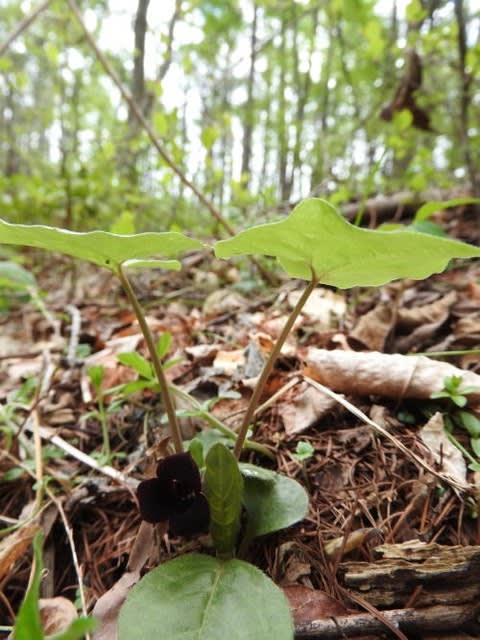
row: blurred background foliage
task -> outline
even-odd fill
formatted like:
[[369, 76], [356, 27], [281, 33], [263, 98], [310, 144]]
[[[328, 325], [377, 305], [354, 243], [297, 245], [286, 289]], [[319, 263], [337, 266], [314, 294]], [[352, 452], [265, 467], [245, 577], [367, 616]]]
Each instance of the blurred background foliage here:
[[[184, 173], [235, 227], [269, 219], [307, 195], [325, 196], [336, 203], [404, 190], [450, 189], [460, 184], [478, 196], [480, 183], [480, 8], [476, 0], [167, 0], [161, 2], [116, 0], [78, 0], [77, 5], [91, 33], [170, 155]], [[108, 228], [121, 217], [138, 231], [186, 228], [196, 233], [219, 234], [218, 223], [158, 154], [96, 57], [65, 0], [52, 1], [0, 56], [0, 216], [12, 222], [57, 224], [73, 229]], [[0, 43], [36, 4], [24, 0], [0, 1]]]

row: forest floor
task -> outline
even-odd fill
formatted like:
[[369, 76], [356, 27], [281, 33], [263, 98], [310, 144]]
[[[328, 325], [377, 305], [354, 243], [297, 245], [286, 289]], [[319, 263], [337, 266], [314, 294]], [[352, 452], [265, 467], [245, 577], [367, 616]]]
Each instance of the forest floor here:
[[[310, 495], [310, 514], [298, 525], [256, 541], [248, 557], [289, 592], [297, 624], [363, 609], [382, 619], [381, 609], [410, 610], [446, 604], [469, 607], [463, 613], [451, 610], [450, 625], [443, 623], [444, 636], [432, 624], [405, 637], [476, 637], [480, 587], [472, 572], [480, 559], [479, 478], [468, 466], [476, 458], [467, 429], [460, 428], [459, 408], [451, 400], [408, 397], [404, 389], [388, 390], [392, 371], [379, 360], [371, 362], [372, 390], [356, 388], [355, 380], [329, 385], [394, 437], [388, 440], [341, 403], [326, 396], [311, 380], [318, 380], [312, 362], [312, 348], [350, 354], [377, 352], [411, 358], [408, 354], [453, 351], [461, 355], [432, 358], [480, 375], [480, 263], [457, 261], [444, 273], [422, 281], [399, 281], [383, 287], [342, 291], [318, 287], [297, 324], [271, 377], [258, 414], [252, 438], [270, 448], [275, 461], [248, 452], [244, 458], [280, 471], [304, 485]], [[134, 370], [118, 362], [117, 353], [135, 351], [146, 354], [141, 333], [119, 285], [109, 272], [31, 251], [24, 254], [26, 266], [31, 264], [43, 295], [44, 310], [30, 301], [10, 298], [0, 318], [0, 526], [0, 625], [11, 625], [26, 588], [31, 570], [30, 542], [39, 525], [45, 532], [43, 597], [64, 596], [79, 603], [79, 583], [65, 524], [71, 527], [88, 609], [122, 577], [141, 522], [128, 478], [142, 479], [148, 475], [149, 461], [164, 453], [168, 436], [158, 395], [147, 389], [127, 397], [119, 392], [106, 395], [106, 417], [113, 458], [109, 465], [122, 474], [115, 480], [104, 466], [98, 399], [87, 372], [89, 365], [104, 366], [103, 390], [137, 379]], [[167, 331], [173, 336], [168, 356], [179, 359], [168, 371], [168, 379], [201, 402], [213, 400], [211, 412], [235, 429], [246, 406], [252, 384], [303, 283], [288, 281], [273, 290], [248, 272], [198, 253], [188, 256], [180, 273], [147, 272], [135, 275], [134, 284], [156, 337]], [[439, 217], [451, 236], [476, 242], [478, 227], [474, 218], [458, 210]], [[163, 539], [145, 568], [206, 544], [205, 540]], [[34, 433], [41, 433], [44, 486], [41, 515], [29, 520], [38, 496]], [[456, 550], [456, 558], [448, 557], [433, 578], [422, 581], [418, 567], [447, 549]], [[466, 459], [438, 429], [438, 415], [455, 424], [453, 435], [472, 458]], [[198, 417], [182, 417], [182, 427], [187, 440], [207, 426]], [[421, 548], [428, 551], [413, 571], [407, 563]], [[476, 408], [468, 395], [464, 410], [479, 418], [478, 395]], [[384, 567], [373, 590], [372, 569]], [[384, 631], [369, 630], [360, 635], [381, 638]], [[72, 344], [77, 354], [73, 360], [65, 357]], [[70, 443], [75, 449], [64, 451], [58, 442]], [[440, 479], [436, 473], [447, 474], [452, 481]]]

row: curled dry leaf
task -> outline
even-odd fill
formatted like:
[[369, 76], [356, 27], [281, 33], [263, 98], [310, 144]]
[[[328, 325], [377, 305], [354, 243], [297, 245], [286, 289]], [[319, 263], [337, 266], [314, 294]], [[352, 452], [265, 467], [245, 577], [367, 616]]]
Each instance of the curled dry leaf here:
[[39, 604], [41, 623], [45, 634], [52, 634], [61, 632], [66, 630], [71, 623], [77, 618], [77, 612], [73, 603], [69, 600], [60, 596], [59, 597], [40, 599]]
[[330, 351], [322, 349], [309, 348], [306, 359], [308, 375], [336, 392], [363, 395], [377, 395], [395, 398], [430, 398], [433, 392], [440, 391], [443, 387], [445, 378], [451, 376], [462, 376], [464, 386], [478, 387], [478, 393], [467, 394], [470, 405], [480, 402], [480, 376], [470, 371], [460, 369], [448, 363], [437, 361], [421, 356], [409, 356], [397, 354], [386, 354], [375, 352]]
[[325, 542], [324, 549], [326, 556], [333, 559], [337, 559], [340, 554], [344, 555], [367, 544], [371, 547], [375, 546], [383, 541], [383, 536], [382, 531], [376, 528], [361, 528], [351, 532], [345, 539], [345, 536], [341, 536]]
[[3, 539], [0, 543], [0, 581], [9, 574], [13, 566], [19, 558], [23, 558], [25, 554], [31, 545], [36, 534], [41, 529], [37, 524], [26, 525], [15, 531]]
[[289, 602], [294, 620], [295, 624], [309, 623], [313, 620], [328, 619], [336, 616], [348, 614], [349, 610], [342, 603], [320, 590], [315, 590], [299, 584], [294, 584], [283, 587], [283, 590]]
[[[344, 317], [346, 306], [345, 296], [337, 293], [325, 288], [317, 287], [311, 294], [303, 308], [301, 313], [310, 320], [318, 324], [320, 328], [327, 329], [331, 328], [333, 319]], [[291, 309], [296, 305], [302, 293], [299, 289], [288, 293], [288, 303]]]
[[427, 324], [438, 323], [450, 310], [457, 299], [457, 295], [455, 291], [448, 292], [448, 294], [432, 303], [416, 307], [399, 309], [398, 314], [398, 325], [405, 329], [412, 329], [420, 325]]
[[467, 468], [465, 460], [461, 452], [449, 439], [445, 430], [443, 417], [440, 412], [436, 412], [420, 431], [420, 436], [424, 444], [432, 453], [440, 471], [452, 477], [457, 481], [465, 483], [467, 475]]
[[386, 341], [395, 323], [396, 314], [392, 304], [380, 303], [373, 309], [361, 317], [354, 328], [349, 335], [359, 341], [368, 348], [374, 350], [383, 350]]
[[309, 385], [303, 382], [299, 390], [291, 400], [282, 403], [278, 408], [279, 414], [283, 421], [286, 433], [290, 435], [303, 432], [307, 429], [315, 422], [320, 419], [337, 405], [336, 401]]

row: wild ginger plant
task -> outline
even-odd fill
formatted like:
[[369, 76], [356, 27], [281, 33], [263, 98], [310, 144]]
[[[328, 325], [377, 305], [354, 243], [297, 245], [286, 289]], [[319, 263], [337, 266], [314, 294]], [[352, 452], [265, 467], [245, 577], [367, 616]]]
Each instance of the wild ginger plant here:
[[[181, 234], [157, 233], [122, 236], [98, 231], [82, 234], [40, 226], [11, 225], [0, 221], [0, 240], [5, 243], [40, 247], [86, 259], [110, 269], [120, 279], [139, 321], [158, 381], [168, 418], [177, 459], [158, 464], [157, 477], [140, 483], [139, 498], [141, 510], [148, 521], [169, 522], [175, 532], [206, 528], [206, 520], [218, 555], [190, 554], [171, 560], [151, 571], [130, 591], [119, 618], [119, 640], [146, 640], [157, 635], [160, 628], [165, 637], [175, 640], [191, 637], [200, 640], [228, 637], [234, 640], [292, 639], [293, 625], [288, 605], [282, 592], [258, 569], [237, 558], [242, 510], [246, 513], [245, 541], [301, 521], [308, 508], [307, 494], [298, 483], [275, 472], [238, 462], [257, 406], [276, 359], [304, 304], [319, 282], [341, 288], [382, 285], [399, 278], [421, 279], [444, 269], [452, 258], [480, 257], [480, 249], [454, 240], [426, 235], [409, 230], [377, 231], [358, 228], [346, 222], [333, 206], [321, 199], [309, 199], [298, 205], [286, 219], [246, 229], [230, 239], [217, 242], [213, 248], [218, 258], [229, 258], [239, 255], [265, 255], [275, 257], [289, 276], [307, 281], [307, 286], [291, 313], [264, 366], [239, 429], [233, 453], [222, 443], [215, 444], [206, 454], [197, 445], [191, 455], [185, 454], [171, 393], [142, 310], [126, 274], [128, 266], [179, 268], [179, 262], [151, 260], [156, 253], [169, 258], [203, 245]], [[197, 467], [202, 467], [203, 479]]]

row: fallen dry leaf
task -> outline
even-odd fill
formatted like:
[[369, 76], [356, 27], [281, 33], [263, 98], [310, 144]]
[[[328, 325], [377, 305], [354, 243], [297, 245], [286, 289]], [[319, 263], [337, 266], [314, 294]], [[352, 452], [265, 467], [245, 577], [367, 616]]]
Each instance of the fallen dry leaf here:
[[[93, 640], [117, 640], [117, 624], [119, 612], [131, 587], [139, 581], [141, 570], [147, 561], [152, 551], [155, 542], [154, 529], [152, 525], [142, 521], [131, 552], [127, 572], [105, 593], [98, 599], [91, 614], [98, 620], [98, 628], [93, 635]], [[164, 535], [166, 528], [166, 524], [163, 529], [158, 535]]]
[[340, 602], [333, 598], [323, 591], [309, 588], [299, 584], [283, 586], [283, 590], [289, 602], [295, 624], [309, 623], [313, 620], [327, 619], [335, 616], [348, 614], [349, 610]]
[[290, 435], [303, 432], [329, 412], [337, 405], [336, 401], [332, 399], [306, 383], [302, 383], [294, 397], [288, 401], [281, 403], [278, 407], [279, 414], [282, 419], [286, 433]]
[[459, 482], [465, 483], [467, 476], [467, 468], [465, 460], [461, 452], [449, 439], [445, 430], [443, 417], [440, 412], [436, 412], [419, 432], [420, 437], [425, 445], [432, 453], [440, 471], [452, 477]]
[[386, 341], [394, 325], [396, 317], [396, 313], [392, 304], [380, 303], [373, 309], [361, 317], [349, 335], [359, 341], [368, 348], [372, 350], [381, 351], [384, 349]]
[[[346, 309], [346, 303], [344, 295], [337, 294], [328, 289], [317, 287], [310, 295], [301, 312], [303, 316], [316, 323], [318, 330], [331, 328], [333, 321], [344, 316]], [[293, 308], [297, 303], [303, 292], [299, 290], [294, 290], [289, 293], [287, 298], [290, 308]]]
[[443, 318], [447, 318], [451, 308], [457, 299], [457, 295], [455, 291], [448, 292], [448, 294], [432, 303], [407, 309], [399, 309], [398, 314], [398, 326], [407, 329], [412, 329], [420, 325], [437, 323]]
[[69, 600], [60, 596], [59, 597], [39, 599], [40, 619], [45, 634], [52, 634], [64, 631], [77, 617], [77, 611], [73, 603]]
[[333, 559], [337, 559], [340, 554], [344, 555], [367, 544], [374, 546], [380, 543], [384, 537], [380, 529], [368, 527], [370, 528], [361, 528], [351, 532], [346, 538], [342, 536], [332, 539], [325, 543], [324, 548], [326, 556]]
[[19, 558], [23, 558], [27, 550], [30, 546], [36, 534], [40, 529], [39, 525], [35, 524], [31, 524], [22, 527], [1, 540], [0, 545], [0, 580], [3, 580], [9, 573], [12, 567]]
[[440, 391], [443, 387], [445, 378], [449, 376], [461, 376], [464, 385], [478, 388], [478, 393], [468, 394], [469, 405], [480, 402], [480, 376], [470, 371], [460, 369], [450, 364], [420, 356], [409, 356], [398, 354], [385, 354], [376, 352], [330, 351], [322, 349], [309, 348], [306, 360], [309, 376], [337, 392], [361, 395], [378, 395], [399, 399], [404, 397], [429, 399], [433, 392]]

